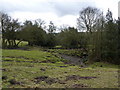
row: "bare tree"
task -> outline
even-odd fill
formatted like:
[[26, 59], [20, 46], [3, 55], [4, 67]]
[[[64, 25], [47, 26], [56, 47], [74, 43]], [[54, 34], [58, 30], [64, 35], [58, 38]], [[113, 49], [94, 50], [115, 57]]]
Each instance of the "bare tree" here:
[[98, 20], [101, 14], [102, 14], [99, 9], [91, 7], [86, 7], [88, 8], [84, 8], [81, 12], [80, 10], [79, 18], [77, 18], [78, 29], [84, 31], [84, 30], [88, 32], [92, 33], [94, 29], [93, 29], [96, 25], [96, 23]]
[[80, 10], [79, 18], [77, 20], [78, 29], [82, 32], [87, 32], [87, 35], [86, 33], [83, 35], [86, 35], [82, 37], [86, 38], [85, 37], [87, 38], [86, 41], [89, 57], [89, 60], [93, 60], [93, 58], [96, 59], [99, 57], [100, 57], [101, 37], [101, 30], [102, 28], [100, 27], [104, 26], [102, 24], [103, 18], [103, 14], [99, 9], [92, 7], [86, 7], [88, 8], [84, 8], [81, 12]]
[[36, 21], [35, 19], [35, 24], [39, 26], [38, 27], [45, 29], [46, 29], [45, 22], [45, 21], [41, 19], [37, 19]]
[[56, 27], [52, 21], [50, 21], [48, 28], [48, 32], [51, 33], [55, 33], [57, 27]]

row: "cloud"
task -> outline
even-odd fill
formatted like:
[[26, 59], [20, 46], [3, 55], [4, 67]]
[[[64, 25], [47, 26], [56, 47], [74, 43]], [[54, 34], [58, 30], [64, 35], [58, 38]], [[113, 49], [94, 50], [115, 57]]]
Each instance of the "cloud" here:
[[68, 15], [77, 15], [82, 8], [90, 5], [91, 6], [95, 4], [91, 2], [77, 2], [73, 1], [75, 2], [51, 2], [51, 3], [54, 7], [56, 11], [57, 15], [61, 16]]
[[47, 12], [53, 12], [57, 14], [58, 16], [62, 16], [70, 14], [74, 15], [78, 14], [78, 13], [80, 10], [82, 8], [89, 5], [93, 5], [95, 3], [89, 2], [80, 2], [70, 1], [72, 2], [68, 1], [70, 2], [66, 1], [54, 1], [46, 0], [48, 1], [33, 0], [4, 0], [0, 1], [0, 10], [4, 11], [8, 13], [13, 12], [18, 12], [16, 11], [23, 12], [35, 12], [33, 13], [40, 12], [42, 13]]
[[118, 9], [118, 17], [120, 17], [120, 2], [119, 0]]
[[10, 13], [8, 12], [18, 12], [16, 11], [23, 12], [21, 11], [26, 12], [43, 12], [54, 11], [54, 10], [51, 5], [47, 2], [41, 2], [38, 0], [4, 0], [0, 1], [1, 6], [0, 4], [0, 10]]
[[19, 21], [22, 22], [24, 22], [26, 20], [32, 20], [33, 21], [37, 19], [41, 19], [45, 21], [46, 23], [47, 26], [51, 20], [56, 26], [60, 26], [64, 24], [67, 25], [72, 26], [76, 26], [76, 20], [78, 16], [79, 15], [68, 15], [62, 16], [60, 17], [55, 14], [56, 13], [49, 12], [39, 13], [25, 12], [14, 12], [16, 13], [11, 13], [12, 17], [16, 19], [19, 17]]
[[91, 6], [99, 8], [105, 12], [109, 7], [111, 11], [112, 10], [114, 17], [117, 17], [118, 14], [117, 13], [118, 10], [116, 9], [118, 8], [117, 5], [119, 0], [108, 0], [110, 1], [104, 0], [0, 0], [0, 11], [7, 13], [14, 18], [17, 18], [22, 22], [27, 19], [32, 20], [34, 20], [40, 18], [48, 23], [50, 22], [48, 21], [52, 21], [57, 25], [59, 25], [66, 24], [74, 26], [76, 25], [76, 20], [79, 14], [79, 11], [88, 6]]
[[118, 15], [118, 4], [119, 0], [98, 0], [94, 3], [98, 6], [96, 7], [99, 8], [104, 12], [105, 15], [109, 7], [110, 11], [112, 11], [113, 15], [113, 17], [117, 19]]

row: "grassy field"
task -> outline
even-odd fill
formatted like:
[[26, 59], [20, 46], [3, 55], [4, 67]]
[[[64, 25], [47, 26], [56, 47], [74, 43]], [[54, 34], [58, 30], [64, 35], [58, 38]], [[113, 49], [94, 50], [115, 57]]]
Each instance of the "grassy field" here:
[[118, 82], [118, 70], [119, 70], [117, 65], [113, 65], [106, 63], [100, 63], [100, 62], [92, 64], [85, 68], [75, 65], [65, 64], [66, 60], [63, 59], [50, 52], [47, 52], [35, 49], [27, 51], [28, 50], [13, 50], [3, 49], [2, 52], [3, 60], [2, 65], [2, 69], [1, 69], [3, 73], [2, 78], [2, 87], [5, 88], [37, 88], [35, 87], [40, 88], [117, 88], [119, 87]]

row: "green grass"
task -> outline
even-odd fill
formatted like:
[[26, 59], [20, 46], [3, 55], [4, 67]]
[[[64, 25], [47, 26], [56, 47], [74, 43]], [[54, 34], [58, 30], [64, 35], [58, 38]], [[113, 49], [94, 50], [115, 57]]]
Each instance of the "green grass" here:
[[[27, 41], [24, 41], [20, 42], [21, 43], [17, 46], [22, 47], [28, 45], [28, 42]], [[20, 41], [15, 41], [18, 42]]]
[[118, 69], [120, 66], [120, 65], [116, 65], [105, 62], [96, 62], [92, 64], [91, 63], [90, 67], [95, 68], [100, 68], [98, 67], [107, 68], [114, 68]]
[[[93, 64], [88, 67], [84, 68], [77, 66], [73, 66], [66, 64], [64, 64], [60, 58], [55, 56], [49, 52], [46, 52], [38, 50], [24, 51], [26, 50], [8, 50], [6, 49], [2, 51], [3, 55], [3, 62], [2, 66], [3, 70], [3, 76], [7, 76], [7, 78], [3, 80], [2, 85], [3, 88], [37, 88], [35, 87], [42, 88], [74, 88], [72, 87], [76, 84], [84, 85], [88, 87], [89, 88], [118, 88], [118, 70], [119, 70], [116, 65], [109, 64], [107, 63], [99, 63], [101, 62], [95, 63]], [[36, 77], [40, 77], [41, 76], [47, 76], [51, 78], [56, 78], [65, 83], [61, 83], [57, 82], [56, 83], [48, 84], [47, 82], [43, 81], [36, 83]], [[67, 80], [66, 81], [66, 76], [77, 75], [84, 77], [95, 77], [97, 78], [87, 79], [81, 79], [73, 80], [75, 79]], [[55, 63], [33, 63], [29, 61], [34, 61], [40, 62], [38, 61], [50, 60], [48, 59], [56, 61]], [[13, 79], [17, 81], [17, 82], [21, 82], [21, 84], [11, 84], [9, 81]], [[29, 62], [15, 62], [17, 61], [27, 61]], [[6, 60], [7, 58], [8, 60], [8, 61]], [[103, 65], [103, 67], [100, 66]], [[10, 60], [12, 61], [9, 61]]]
[[7, 59], [11, 60], [9, 59], [14, 60], [19, 60], [17, 59], [21, 60], [25, 60], [24, 59], [36, 61], [41, 62], [41, 61], [50, 60], [54, 62], [62, 60], [63, 59], [58, 59], [60, 58], [56, 57], [50, 53], [49, 52], [45, 52], [37, 50], [28, 51], [22, 50], [8, 50], [6, 49], [2, 51], [3, 59], [4, 60], [9, 60]]

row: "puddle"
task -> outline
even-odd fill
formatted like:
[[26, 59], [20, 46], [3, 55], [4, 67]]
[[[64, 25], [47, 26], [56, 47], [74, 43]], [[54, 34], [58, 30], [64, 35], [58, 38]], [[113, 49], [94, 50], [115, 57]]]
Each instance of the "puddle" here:
[[89, 76], [85, 76], [73, 75], [69, 75], [71, 76], [66, 76], [66, 81], [70, 80], [74, 80], [85, 79], [89, 79], [98, 78], [96, 77]]

